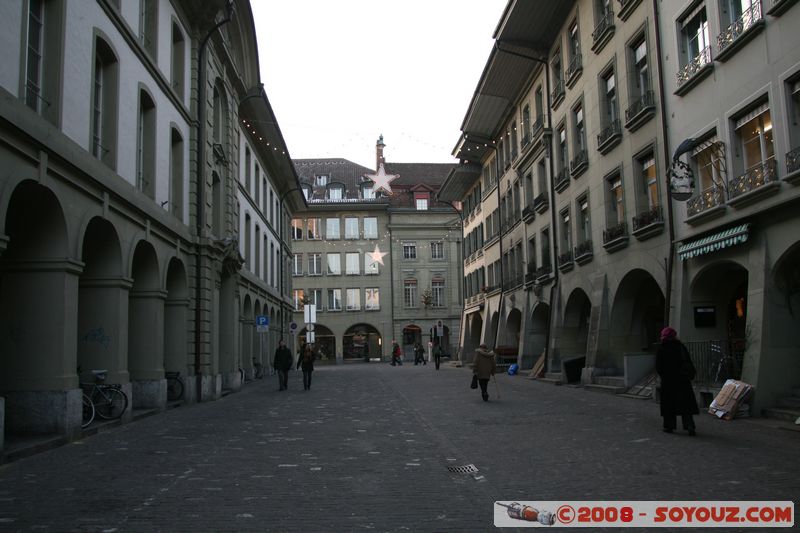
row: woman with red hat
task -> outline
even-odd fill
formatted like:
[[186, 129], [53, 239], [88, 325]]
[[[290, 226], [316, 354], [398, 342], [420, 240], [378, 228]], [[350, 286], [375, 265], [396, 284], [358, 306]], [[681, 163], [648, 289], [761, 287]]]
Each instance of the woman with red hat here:
[[661, 380], [660, 412], [663, 418], [663, 432], [672, 433], [676, 428], [676, 416], [681, 415], [683, 428], [688, 431], [690, 436], [695, 436], [696, 432], [693, 415], [699, 413], [691, 381], [695, 376], [695, 370], [688, 351], [681, 341], [677, 339], [677, 331], [669, 326], [662, 329], [661, 334], [661, 343], [656, 354], [656, 368]]

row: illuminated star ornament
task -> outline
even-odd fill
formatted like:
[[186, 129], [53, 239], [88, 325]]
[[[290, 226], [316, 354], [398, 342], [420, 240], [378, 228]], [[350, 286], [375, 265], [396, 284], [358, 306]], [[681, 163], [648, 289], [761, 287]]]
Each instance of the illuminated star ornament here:
[[391, 181], [399, 177], [399, 175], [386, 174], [383, 163], [381, 163], [376, 174], [367, 174], [365, 177], [373, 182], [373, 190], [376, 192], [382, 188], [386, 193], [391, 195], [392, 191], [390, 185]]
[[[368, 254], [373, 261], [380, 264], [385, 266], [383, 260], [383, 256], [387, 255], [387, 252], [381, 252], [378, 245], [376, 243], [374, 251]], [[382, 170], [382, 165], [381, 168]]]

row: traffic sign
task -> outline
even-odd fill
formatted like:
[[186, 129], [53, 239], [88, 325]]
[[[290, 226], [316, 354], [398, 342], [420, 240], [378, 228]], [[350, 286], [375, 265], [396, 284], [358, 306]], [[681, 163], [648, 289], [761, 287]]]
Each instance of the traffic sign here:
[[296, 322], [292, 322], [290, 325], [290, 329], [293, 331], [297, 329], [298, 326]]
[[306, 334], [306, 342], [312, 344], [315, 342], [315, 333], [312, 331], [308, 331]]
[[256, 325], [259, 326], [268, 326], [269, 324], [269, 317], [264, 315], [257, 315], [256, 318]]
[[316, 305], [310, 304], [305, 304], [304, 307], [304, 322], [308, 324], [309, 323], [316, 323]]
[[267, 333], [269, 328], [268, 327], [268, 326], [261, 325], [257, 325], [256, 328], [257, 333]]
[[310, 324], [306, 324], [306, 327], [307, 331], [312, 332], [314, 331], [314, 324], [312, 323]]

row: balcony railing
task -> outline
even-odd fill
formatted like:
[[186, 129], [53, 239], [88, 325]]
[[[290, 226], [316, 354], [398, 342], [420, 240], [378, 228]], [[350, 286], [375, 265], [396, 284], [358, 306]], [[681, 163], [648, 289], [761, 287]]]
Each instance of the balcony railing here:
[[632, 219], [633, 232], [635, 233], [648, 227], [657, 224], [663, 224], [664, 221], [661, 206], [656, 205], [650, 208], [646, 211], [634, 216]]
[[547, 192], [543, 192], [534, 198], [533, 202], [533, 206], [535, 210], [539, 213], [546, 211], [549, 206], [548, 201], [548, 197]]
[[762, 19], [761, 6], [761, 1], [756, 1], [734, 22], [722, 33], [717, 37], [718, 55], [720, 55], [744, 33]]
[[787, 173], [792, 173], [800, 170], [800, 146], [790, 151], [786, 154], [785, 159], [787, 169]]
[[576, 81], [578, 76], [582, 71], [582, 58], [579, 47], [573, 55], [570, 60], [567, 66], [566, 73], [566, 81], [567, 85], [571, 86]]
[[720, 186], [712, 185], [699, 193], [696, 197], [692, 198], [687, 201], [687, 216], [692, 217], [716, 207], [725, 205], [724, 189]]
[[588, 155], [586, 150], [580, 150], [576, 155], [570, 162], [570, 175], [574, 178], [578, 177], [588, 166]]
[[685, 342], [696, 371], [694, 382], [696, 385], [715, 386], [722, 385], [728, 379], [741, 379], [742, 366], [745, 352], [745, 339], [729, 339], [725, 340], [693, 341]]
[[566, 271], [574, 267], [573, 257], [573, 253], [570, 251], [559, 255], [557, 261], [559, 269], [563, 271]]
[[535, 270], [534, 274], [536, 279], [540, 279], [548, 277], [552, 274], [552, 267], [549, 263], [549, 258], [547, 263], [540, 267]]
[[515, 276], [510, 276], [504, 280], [503, 286], [503, 290], [510, 290], [524, 283], [524, 274], [520, 274]]
[[551, 93], [551, 104], [554, 110], [564, 98], [565, 94], [565, 82], [563, 78], [558, 78], [554, 80], [553, 89]]
[[695, 57], [680, 69], [677, 74], [677, 84], [679, 89], [692, 79], [706, 66], [711, 64], [711, 47], [706, 47]]
[[604, 154], [606, 153], [617, 144], [621, 138], [621, 127], [619, 119], [612, 120], [606, 127], [605, 126], [597, 136], [598, 150]]
[[733, 200], [742, 195], [749, 192], [754, 191], [769, 184], [777, 181], [776, 160], [772, 158], [751, 169], [742, 175], [730, 180], [728, 190], [730, 199]]
[[623, 21], [626, 20], [641, 0], [617, 0], [620, 5], [618, 15]]
[[554, 182], [554, 186], [557, 191], [560, 192], [566, 188], [569, 185], [570, 179], [566, 166], [555, 176]]
[[627, 223], [624, 221], [608, 228], [603, 231], [603, 245], [609, 252], [625, 246], [628, 240]]
[[647, 90], [642, 93], [638, 99], [634, 100], [630, 106], [625, 110], [625, 124], [628, 129], [632, 130], [642, 124], [646, 118], [653, 116], [655, 111], [655, 95], [653, 90]]
[[523, 208], [522, 212], [522, 216], [523, 220], [528, 221], [532, 220], [535, 218], [535, 214], [534, 207], [531, 205], [527, 205]]
[[593, 252], [593, 246], [591, 240], [587, 240], [580, 243], [575, 247], [574, 252], [575, 261], [582, 265], [587, 262], [592, 258]]
[[603, 14], [595, 28], [594, 32], [592, 34], [593, 43], [592, 50], [596, 53], [600, 52], [615, 28], [614, 23], [614, 14], [612, 10], [608, 10]]
[[535, 141], [538, 137], [543, 132], [544, 126], [544, 117], [540, 114], [534, 121], [531, 126], [531, 131], [532, 141]]

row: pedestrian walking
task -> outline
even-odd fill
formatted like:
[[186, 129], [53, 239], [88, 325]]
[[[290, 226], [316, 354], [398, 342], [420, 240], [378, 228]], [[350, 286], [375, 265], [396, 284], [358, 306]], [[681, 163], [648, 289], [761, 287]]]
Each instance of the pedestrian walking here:
[[420, 363], [427, 364], [427, 363], [424, 357], [424, 350], [419, 342], [416, 342], [413, 349], [415, 358], [414, 359], [414, 366], [418, 365]]
[[439, 370], [442, 354], [441, 346], [440, 345], [438, 341], [434, 344], [433, 351], [433, 353], [435, 365], [436, 370]]
[[314, 369], [314, 363], [315, 355], [310, 344], [306, 344], [305, 348], [298, 359], [297, 368], [302, 368], [303, 378], [304, 390], [310, 390], [312, 373]]
[[695, 376], [696, 372], [687, 349], [683, 343], [678, 339], [676, 330], [668, 326], [661, 330], [661, 343], [657, 350], [656, 361], [656, 368], [661, 380], [660, 411], [663, 418], [663, 432], [672, 433], [676, 428], [676, 416], [681, 415], [683, 428], [688, 431], [689, 436], [695, 436], [696, 430], [693, 415], [699, 413], [691, 381]]
[[490, 379], [495, 373], [496, 368], [495, 357], [496, 355], [494, 351], [489, 350], [485, 343], [481, 343], [479, 348], [475, 350], [475, 359], [473, 363], [473, 374], [477, 377], [483, 400], [487, 402], [489, 397], [487, 389], [488, 383]]
[[391, 365], [394, 366], [398, 365], [402, 365], [401, 350], [398, 343], [394, 342], [392, 347], [391, 358]]
[[284, 340], [280, 339], [278, 348], [276, 350], [273, 365], [278, 374], [279, 382], [279, 392], [288, 389], [288, 373], [292, 365], [292, 356], [290, 351], [286, 346]]

